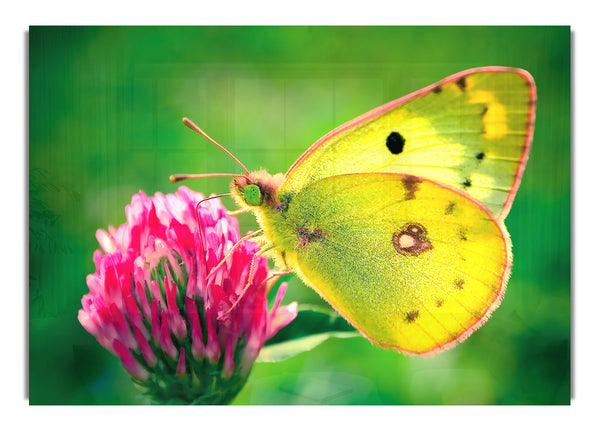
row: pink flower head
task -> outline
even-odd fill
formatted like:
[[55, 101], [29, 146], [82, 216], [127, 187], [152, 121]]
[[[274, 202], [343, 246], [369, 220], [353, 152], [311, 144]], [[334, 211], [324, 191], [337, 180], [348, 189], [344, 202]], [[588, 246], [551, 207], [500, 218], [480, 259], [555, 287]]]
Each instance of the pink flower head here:
[[181, 186], [176, 194], [157, 194], [149, 198], [142, 191], [135, 195], [125, 209], [127, 222], [116, 229], [98, 230], [96, 236], [104, 253], [97, 249], [93, 255], [97, 271], [86, 278], [90, 292], [84, 295], [78, 317], [81, 324], [105, 348], [119, 357], [128, 373], [159, 401], [222, 403], [231, 400], [244, 384], [251, 367], [265, 341], [294, 319], [297, 313], [297, 303], [280, 306], [286, 287], [285, 282], [280, 285], [273, 308], [267, 310], [268, 270], [266, 257], [255, 254], [258, 250], [253, 242], [245, 241], [236, 247], [228, 258], [216, 269], [240, 238], [236, 219], [228, 215], [218, 199], [204, 201], [198, 208], [198, 222], [195, 215], [196, 205], [204, 196]]

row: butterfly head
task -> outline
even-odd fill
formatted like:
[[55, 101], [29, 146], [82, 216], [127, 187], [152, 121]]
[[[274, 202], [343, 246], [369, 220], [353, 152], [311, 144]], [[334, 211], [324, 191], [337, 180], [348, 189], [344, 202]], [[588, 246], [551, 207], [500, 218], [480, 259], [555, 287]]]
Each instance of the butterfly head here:
[[278, 191], [280, 186], [284, 178], [282, 174], [271, 175], [263, 170], [253, 172], [234, 178], [231, 184], [232, 194], [239, 205], [243, 207], [266, 207], [278, 212], [284, 209], [284, 204], [279, 200]]

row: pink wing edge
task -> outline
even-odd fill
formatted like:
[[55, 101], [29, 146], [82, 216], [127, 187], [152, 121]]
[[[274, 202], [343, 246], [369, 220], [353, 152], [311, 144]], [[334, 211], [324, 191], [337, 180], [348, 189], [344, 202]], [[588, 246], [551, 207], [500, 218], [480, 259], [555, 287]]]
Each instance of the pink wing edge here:
[[484, 72], [510, 72], [519, 74], [525, 79], [530, 91], [530, 101], [528, 119], [528, 127], [526, 137], [525, 147], [519, 162], [519, 167], [512, 186], [502, 209], [496, 218], [499, 220], [504, 220], [508, 214], [511, 208], [523, 174], [529, 155], [530, 148], [533, 137], [533, 131], [535, 119], [536, 95], [536, 89], [534, 80], [531, 74], [527, 71], [523, 69], [503, 66], [484, 66], [486, 67], [473, 68], [462, 71], [449, 76], [440, 81], [373, 109], [337, 127], [319, 139], [305, 151], [287, 171], [285, 178], [289, 178], [295, 168], [303, 162], [314, 150], [325, 142], [342, 132], [360, 124], [366, 122], [391, 110], [414, 98], [421, 96], [446, 83], [456, 81], [467, 75]]
[[535, 83], [533, 77], [528, 71], [521, 69], [511, 69], [525, 78], [530, 91], [527, 130], [525, 141], [525, 146], [519, 163], [519, 167], [515, 176], [514, 181], [507, 198], [501, 211], [498, 216], [498, 220], [504, 220], [510, 211], [517, 191], [520, 185], [529, 155], [531, 144], [533, 139], [534, 127], [536, 112], [537, 95]]
[[[476, 322], [470, 326], [466, 328], [454, 339], [445, 343], [438, 344], [433, 348], [427, 351], [419, 352], [402, 349], [395, 345], [383, 343], [373, 338], [366, 333], [359, 327], [314, 287], [312, 288], [331, 305], [333, 309], [353, 326], [359, 333], [370, 341], [384, 348], [394, 350], [408, 355], [428, 357], [449, 349], [455, 346], [466, 339], [486, 322], [494, 311], [498, 308], [502, 301], [504, 296], [510, 275], [512, 263], [512, 245], [509, 234], [504, 224], [501, 220], [496, 219], [489, 209], [484, 205], [462, 191], [436, 181], [422, 177], [415, 177], [420, 180], [430, 182], [461, 195], [474, 203], [487, 214], [501, 234], [505, 243], [506, 259], [503, 270], [501, 284], [494, 299]], [[385, 175], [408, 175], [406, 174], [377, 172], [372, 174]], [[302, 274], [302, 276], [308, 283], [308, 278]], [[313, 286], [309, 281], [308, 285]]]

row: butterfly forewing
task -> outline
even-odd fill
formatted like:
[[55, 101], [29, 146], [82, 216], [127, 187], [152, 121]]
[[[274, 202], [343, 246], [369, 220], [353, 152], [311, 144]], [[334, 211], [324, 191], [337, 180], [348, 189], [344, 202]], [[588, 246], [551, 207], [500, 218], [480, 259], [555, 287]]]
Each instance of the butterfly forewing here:
[[490, 67], [464, 72], [378, 108], [338, 128], [321, 139], [304, 154], [288, 172], [282, 190], [299, 191], [308, 184], [322, 178], [345, 173], [376, 172], [404, 173], [428, 178], [460, 190], [484, 204], [496, 218], [504, 218], [510, 208], [524, 168], [532, 135], [535, 106], [535, 89], [532, 77], [523, 70], [495, 67]]
[[431, 181], [407, 175], [374, 173], [333, 176], [313, 182], [294, 197], [284, 219], [278, 224], [275, 242], [289, 245], [279, 249], [296, 272], [366, 336], [380, 344], [410, 353], [424, 353], [442, 349], [465, 338], [486, 319], [501, 299], [510, 267], [510, 248], [507, 235], [487, 210], [468, 196]]

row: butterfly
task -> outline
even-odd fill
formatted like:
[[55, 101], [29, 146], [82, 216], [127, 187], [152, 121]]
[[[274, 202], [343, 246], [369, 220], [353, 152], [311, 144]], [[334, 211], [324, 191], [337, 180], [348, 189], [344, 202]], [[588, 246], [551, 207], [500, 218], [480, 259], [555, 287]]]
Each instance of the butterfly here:
[[[231, 180], [231, 192], [241, 212], [252, 211], [261, 229], [251, 235], [281, 268], [280, 273], [295, 272], [363, 335], [383, 347], [411, 354], [429, 354], [453, 347], [479, 328], [502, 301], [510, 273], [512, 258], [510, 237], [504, 223], [523, 175], [533, 134], [536, 98], [534, 79], [526, 70], [494, 66], [465, 70], [368, 112], [340, 126], [319, 139], [291, 167], [285, 175], [248, 170], [228, 152], [247, 171]], [[214, 141], [186, 118], [186, 124]]]

